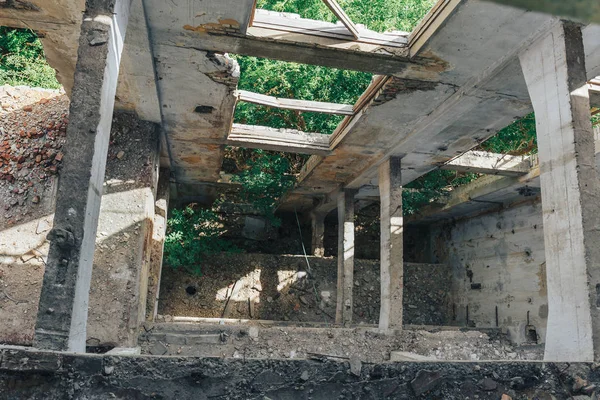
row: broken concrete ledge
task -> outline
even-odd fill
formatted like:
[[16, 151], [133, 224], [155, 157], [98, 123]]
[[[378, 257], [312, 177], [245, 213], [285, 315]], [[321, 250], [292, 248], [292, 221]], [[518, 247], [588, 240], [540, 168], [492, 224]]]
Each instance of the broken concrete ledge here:
[[600, 383], [597, 365], [582, 363], [504, 362], [407, 362], [375, 364], [353, 360], [347, 362], [300, 360], [272, 360], [142, 356], [134, 355], [120, 356], [47, 352], [11, 347], [0, 347], [0, 399], [19, 398], [86, 398], [90, 399], [113, 398], [241, 399], [256, 398], [284, 399], [387, 398], [397, 399], [424, 398], [462, 399], [476, 395], [481, 399], [500, 399], [535, 398], [566, 399], [579, 394], [582, 399], [593, 398]]

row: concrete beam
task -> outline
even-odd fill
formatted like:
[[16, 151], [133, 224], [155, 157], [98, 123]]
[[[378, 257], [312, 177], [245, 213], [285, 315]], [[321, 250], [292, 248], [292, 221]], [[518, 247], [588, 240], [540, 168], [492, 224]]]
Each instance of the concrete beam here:
[[234, 146], [253, 148], [257, 148], [274, 151], [310, 154], [325, 155], [329, 153], [329, 141], [330, 135], [315, 133], [309, 133], [291, 129], [279, 129], [262, 126], [247, 125], [239, 124], [233, 124], [232, 129], [227, 139], [227, 143]]
[[271, 107], [294, 110], [308, 112], [313, 112], [338, 115], [353, 115], [354, 113], [353, 105], [322, 102], [294, 99], [279, 98], [243, 90], [237, 90], [235, 93], [237, 100]]
[[469, 151], [455, 158], [442, 166], [441, 169], [452, 170], [462, 172], [468, 172], [493, 175], [510, 176], [519, 176], [527, 174], [531, 168], [530, 156], [515, 156], [493, 153], [482, 151]]
[[380, 227], [381, 231], [380, 246], [381, 299], [379, 321], [379, 328], [383, 330], [392, 329], [402, 329], [403, 320], [403, 225], [401, 159], [397, 157], [392, 157], [379, 166], [380, 214]]
[[85, 352], [89, 292], [100, 204], [121, 54], [129, 15], [130, 0], [119, 0], [114, 2], [88, 1], [81, 28], [77, 64], [71, 101], [67, 139], [64, 148], [65, 153], [57, 197], [54, 227], [48, 236], [51, 242], [44, 277], [36, 326], [34, 343], [37, 348]]
[[589, 92], [586, 83], [585, 55], [581, 27], [572, 23], [562, 22], [545, 37], [536, 42], [520, 56], [521, 65], [536, 115], [541, 177], [542, 207], [544, 219], [544, 230], [549, 311], [545, 352], [545, 361], [597, 361], [600, 356], [600, 267], [600, 213], [597, 208], [600, 195], [600, 180], [595, 165], [595, 151], [593, 130], [590, 120]]
[[354, 245], [354, 199], [356, 192], [355, 190], [343, 190], [342, 194], [338, 198], [338, 255], [337, 262], [338, 266], [337, 285], [336, 323], [345, 325], [352, 322], [353, 304], [353, 294], [354, 280], [353, 276], [354, 270], [354, 254], [355, 250]]
[[485, 0], [498, 3], [535, 11], [551, 14], [580, 21], [600, 23], [600, 3], [595, 0], [579, 0], [575, 1], [553, 0]]

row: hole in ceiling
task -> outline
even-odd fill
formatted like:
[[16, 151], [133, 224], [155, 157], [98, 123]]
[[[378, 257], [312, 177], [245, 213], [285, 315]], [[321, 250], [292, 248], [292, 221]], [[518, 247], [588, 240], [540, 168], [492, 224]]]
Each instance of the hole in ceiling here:
[[215, 108], [211, 106], [207, 106], [199, 105], [200, 106], [196, 106], [196, 107], [194, 110], [195, 113], [204, 114], [208, 114], [212, 113], [215, 109]]

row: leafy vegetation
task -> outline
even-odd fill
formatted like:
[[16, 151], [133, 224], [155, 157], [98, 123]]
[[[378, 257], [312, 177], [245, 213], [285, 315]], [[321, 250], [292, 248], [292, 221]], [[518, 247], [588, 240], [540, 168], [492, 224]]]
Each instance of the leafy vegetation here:
[[0, 85], [8, 84], [13, 86], [22, 85], [45, 88], [56, 89], [61, 86], [56, 79], [55, 72], [47, 63], [44, 57], [43, 48], [40, 41], [33, 31], [25, 29], [15, 29], [4, 27], [0, 27]]
[[[243, 56], [234, 56], [240, 65], [241, 74], [238, 88], [272, 96], [308, 100], [353, 104], [368, 86], [371, 80], [371, 75], [363, 72], [336, 69], [317, 66]], [[289, 128], [309, 132], [331, 134], [342, 119], [341, 116], [281, 109], [240, 102], [236, 108], [235, 122], [248, 124], [269, 126], [275, 128]]]
[[501, 130], [495, 135], [489, 139], [479, 147], [483, 150], [503, 154], [520, 155], [537, 153], [536, 128], [535, 115], [532, 113], [514, 122]]
[[242, 187], [242, 195], [247, 202], [251, 204], [260, 212], [268, 218], [273, 225], [277, 226], [281, 223], [274, 215], [275, 207], [278, 201], [288, 190], [294, 186], [295, 176], [288, 174], [289, 168], [289, 163], [287, 158], [283, 157], [276, 153], [268, 153], [261, 150], [256, 150], [257, 158], [248, 161], [248, 168], [243, 171], [234, 177], [234, 181], [241, 183]]
[[191, 204], [183, 209], [172, 209], [167, 224], [167, 233], [164, 246], [165, 261], [173, 268], [183, 268], [191, 274], [200, 275], [201, 271], [200, 262], [205, 256], [222, 252], [237, 252], [240, 250], [221, 237], [225, 230], [218, 214], [210, 209], [203, 209], [195, 204]]
[[[427, 12], [435, 4], [436, 0], [337, 0], [340, 5], [353, 22], [364, 25], [373, 31], [382, 32], [399, 30], [411, 32]], [[330, 22], [336, 22], [336, 17], [321, 0], [258, 0], [257, 7], [274, 11], [296, 13], [305, 18]]]

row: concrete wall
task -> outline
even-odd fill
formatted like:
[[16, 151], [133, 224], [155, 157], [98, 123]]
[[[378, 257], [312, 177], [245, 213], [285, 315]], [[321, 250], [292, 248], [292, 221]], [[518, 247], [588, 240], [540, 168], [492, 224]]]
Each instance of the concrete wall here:
[[[132, 346], [136, 345], [139, 322], [144, 320], [154, 212], [155, 193], [158, 168], [158, 132], [155, 124], [140, 121], [131, 114], [116, 113], [113, 123], [99, 223], [90, 294], [87, 344], [91, 346]], [[22, 202], [16, 202], [28, 193], [14, 195], [9, 188], [28, 183], [20, 174], [10, 186], [4, 181], [0, 182], [0, 200], [15, 197], [15, 206], [3, 210], [0, 227], [0, 343], [31, 345], [45, 264], [48, 253], [48, 243], [46, 236], [52, 227], [55, 201], [55, 188], [61, 172], [60, 168], [58, 176], [50, 176], [34, 186], [39, 202], [32, 204], [33, 192]]]
[[452, 270], [452, 301], [454, 309], [453, 324], [462, 325], [467, 324], [478, 327], [494, 327], [499, 326], [507, 329], [511, 339], [519, 343], [529, 340], [528, 331], [528, 314], [529, 316], [529, 328], [535, 329], [539, 343], [544, 342], [548, 310], [547, 301], [543, 228], [542, 224], [541, 203], [538, 201], [448, 224], [431, 227], [433, 255], [435, 262], [446, 263]]

